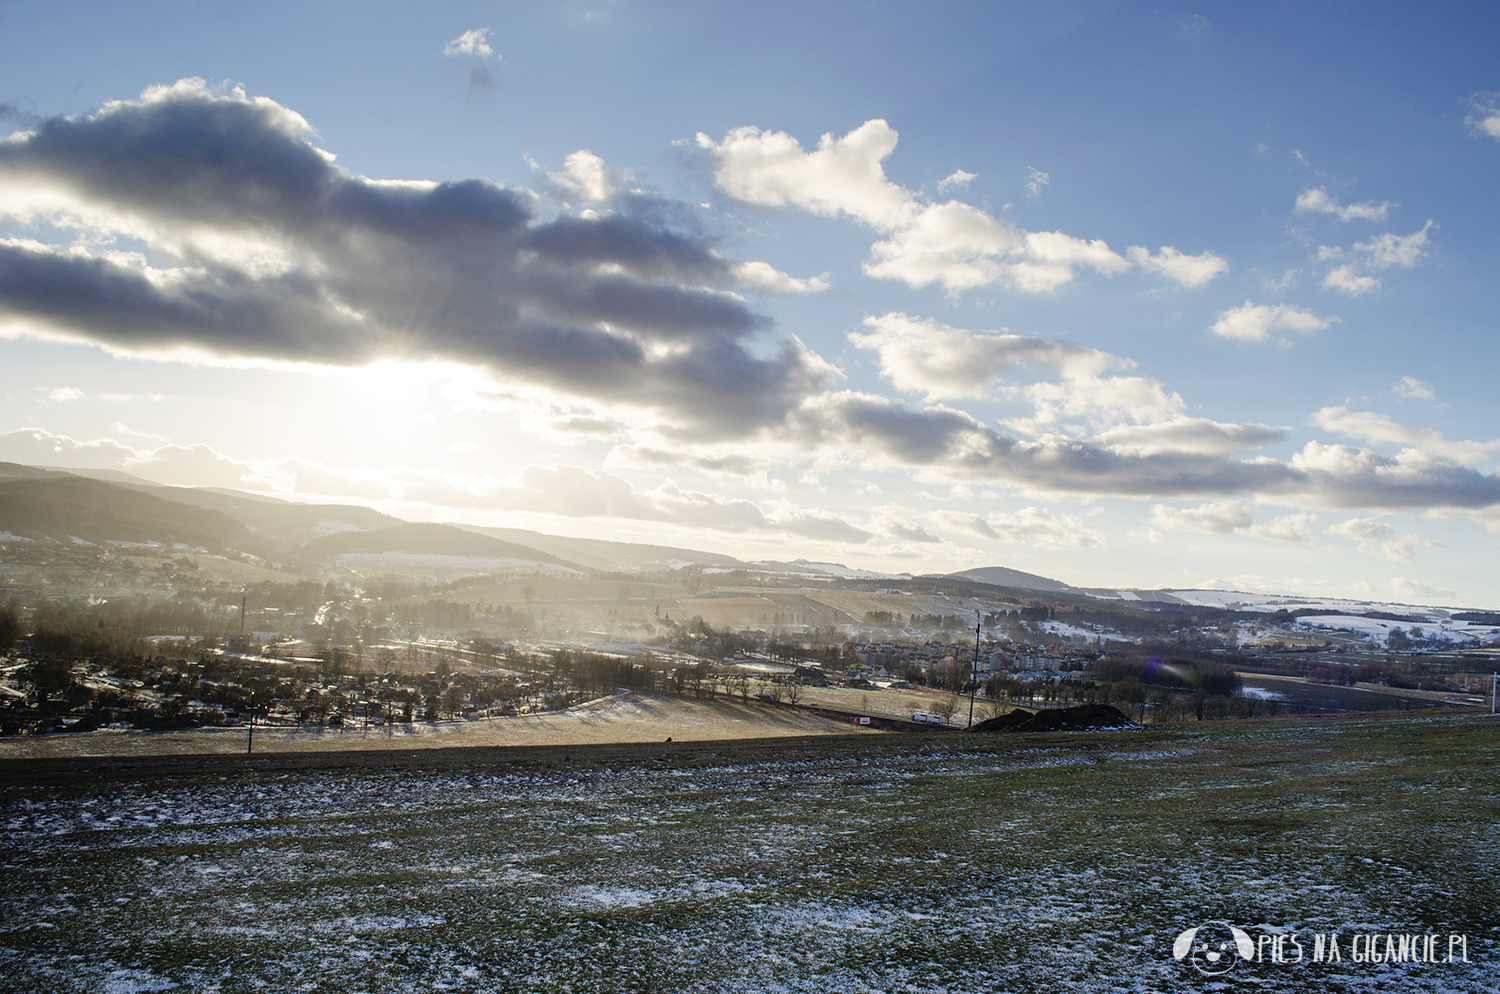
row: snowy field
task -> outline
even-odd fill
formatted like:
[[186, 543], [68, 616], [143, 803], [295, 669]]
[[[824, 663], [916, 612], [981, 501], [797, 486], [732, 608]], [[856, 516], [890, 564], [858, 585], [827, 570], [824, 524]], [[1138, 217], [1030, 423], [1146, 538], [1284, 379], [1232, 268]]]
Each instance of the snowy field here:
[[386, 573], [425, 575], [450, 579], [490, 573], [541, 572], [551, 575], [582, 577], [588, 575], [578, 570], [547, 561], [502, 557], [479, 557], [397, 552], [379, 553], [341, 553], [334, 559], [338, 565], [366, 574], [377, 576]]
[[1424, 638], [1455, 643], [1477, 645], [1500, 634], [1500, 627], [1452, 620], [1447, 618], [1436, 618], [1424, 625], [1418, 625], [1344, 614], [1307, 616], [1299, 617], [1296, 624], [1302, 626], [1348, 631], [1384, 644], [1392, 630], [1399, 628], [1405, 633], [1414, 627], [1421, 628]]
[[[29, 786], [18, 765], [0, 783], [0, 860], [5, 876], [0, 953], [7, 989], [45, 991], [333, 991], [986, 992], [1271, 990], [1280, 991], [1494, 991], [1499, 985], [1500, 722], [1442, 714], [1405, 718], [1243, 722], [1161, 732], [1036, 737], [826, 738], [785, 751], [770, 744], [639, 748], [632, 754], [470, 761], [447, 749], [429, 764], [309, 768], [272, 756], [258, 769], [214, 758], [179, 762], [170, 778], [125, 771]], [[1243, 962], [1217, 982], [1172, 957], [1173, 939], [1185, 929], [1219, 918], [1259, 936], [1296, 933], [1310, 954], [1312, 932], [1339, 933], [1346, 957], [1338, 964]], [[1354, 934], [1464, 935], [1469, 963], [1369, 963], [1349, 959]]]

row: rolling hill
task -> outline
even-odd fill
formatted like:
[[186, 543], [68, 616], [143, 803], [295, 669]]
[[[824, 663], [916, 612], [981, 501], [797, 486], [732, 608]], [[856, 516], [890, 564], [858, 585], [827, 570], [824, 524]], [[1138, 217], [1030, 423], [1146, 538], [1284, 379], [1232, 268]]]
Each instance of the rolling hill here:
[[298, 558], [325, 561], [351, 554], [377, 555], [393, 553], [485, 559], [510, 559], [552, 564], [578, 570], [575, 564], [562, 562], [537, 549], [486, 536], [452, 525], [424, 523], [404, 523], [370, 531], [344, 532], [325, 536], [306, 543], [298, 551]]
[[242, 548], [253, 543], [250, 531], [240, 522], [220, 512], [173, 501], [114, 484], [63, 474], [38, 478], [13, 478], [0, 480], [0, 529], [37, 541], [67, 542], [78, 540], [98, 545], [106, 542], [179, 543], [213, 549]]
[[521, 529], [471, 526], [460, 526], [467, 530], [502, 540], [523, 544], [588, 568], [609, 571], [647, 571], [678, 568], [684, 565], [705, 566], [730, 569], [744, 567], [745, 563], [726, 555], [667, 546], [554, 536]]
[[1037, 575], [999, 566], [990, 566], [971, 569], [946, 575], [953, 577], [994, 586], [1007, 588], [1059, 592], [1078, 591], [1066, 583]]

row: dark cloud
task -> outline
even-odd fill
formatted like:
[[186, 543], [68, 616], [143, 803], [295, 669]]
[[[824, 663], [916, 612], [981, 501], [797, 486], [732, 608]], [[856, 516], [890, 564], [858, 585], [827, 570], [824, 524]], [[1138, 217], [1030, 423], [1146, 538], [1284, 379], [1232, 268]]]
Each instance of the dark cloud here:
[[0, 122], [9, 122], [23, 129], [32, 127], [41, 122], [40, 117], [33, 113], [22, 108], [16, 102], [0, 102]]
[[494, 77], [488, 66], [480, 64], [472, 67], [468, 70], [467, 77], [468, 84], [471, 89], [491, 89], [494, 85]]
[[274, 102], [180, 83], [81, 118], [49, 118], [27, 137], [0, 145], [0, 182], [59, 188], [78, 214], [139, 239], [181, 266], [164, 273], [84, 251], [64, 253], [16, 241], [0, 249], [0, 311], [38, 321], [63, 335], [136, 352], [183, 345], [225, 356], [357, 365], [381, 356], [461, 361], [596, 401], [623, 402], [658, 411], [698, 438], [740, 434], [778, 420], [827, 378], [823, 363], [793, 341], [760, 346], [768, 321], [725, 287], [734, 285], [732, 267], [707, 241], [624, 213], [590, 219], [542, 216], [536, 196], [481, 180], [428, 184], [380, 182], [349, 174], [309, 142], [307, 122]]
[[1311, 443], [1288, 463], [1272, 459], [1239, 460], [1230, 456], [1183, 451], [1126, 453], [1058, 435], [1031, 442], [1006, 437], [963, 412], [942, 408], [910, 411], [895, 400], [848, 392], [816, 398], [793, 416], [793, 431], [810, 445], [862, 448], [881, 461], [938, 472], [957, 480], [997, 481], [1042, 491], [1139, 497], [1207, 497], [1251, 493], [1293, 504], [1337, 508], [1413, 509], [1435, 507], [1479, 509], [1500, 503], [1500, 477], [1440, 459], [1388, 457], [1360, 449]]
[[924, 543], [938, 543], [942, 540], [934, 536], [921, 527], [912, 523], [899, 521], [892, 521], [887, 523], [887, 531], [890, 537], [900, 540]]

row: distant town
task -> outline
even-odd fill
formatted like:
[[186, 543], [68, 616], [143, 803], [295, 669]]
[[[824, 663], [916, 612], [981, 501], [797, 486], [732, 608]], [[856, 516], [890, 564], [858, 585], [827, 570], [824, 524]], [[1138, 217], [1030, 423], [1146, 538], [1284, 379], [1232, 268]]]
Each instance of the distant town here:
[[1203, 591], [1090, 591], [1001, 567], [941, 576], [895, 576], [821, 563], [747, 563], [689, 550], [401, 522], [359, 507], [298, 505], [243, 495], [98, 479], [6, 464], [0, 485], [0, 730], [5, 736], [248, 725], [349, 730], [511, 717], [567, 709], [626, 689], [867, 719], [961, 727], [1012, 708], [1110, 702], [1142, 725], [1277, 714], [1488, 705], [1500, 652], [1500, 613]]

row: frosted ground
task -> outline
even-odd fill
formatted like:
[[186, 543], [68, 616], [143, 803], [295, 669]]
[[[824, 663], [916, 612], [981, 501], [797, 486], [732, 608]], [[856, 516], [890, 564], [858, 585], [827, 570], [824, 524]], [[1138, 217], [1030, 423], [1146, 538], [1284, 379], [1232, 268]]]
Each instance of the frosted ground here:
[[[122, 770], [132, 759], [69, 765], [10, 762], [0, 778], [0, 968], [10, 989], [48, 991], [853, 991], [876, 992], [1265, 990], [1288, 991], [1492, 991], [1499, 985], [1500, 724], [1484, 717], [1438, 714], [1240, 722], [1152, 732], [989, 738], [884, 735], [766, 742], [298, 756], [176, 758]], [[1209, 919], [1224, 919], [1256, 932], [1385, 932], [1467, 934], [1469, 964], [1242, 964], [1215, 983], [1170, 956], [1175, 935]]]

